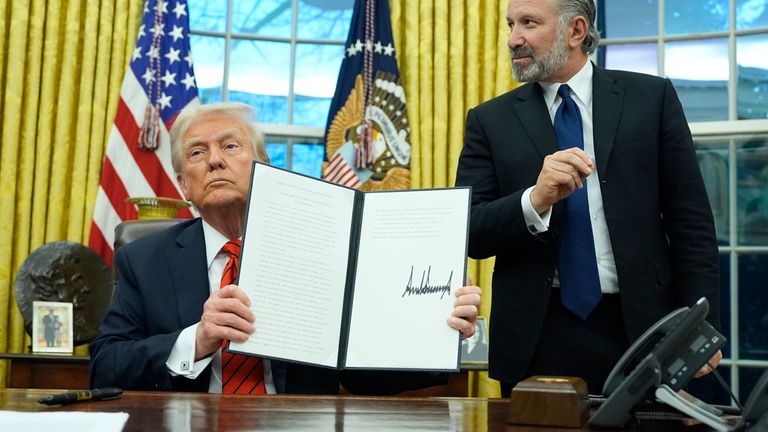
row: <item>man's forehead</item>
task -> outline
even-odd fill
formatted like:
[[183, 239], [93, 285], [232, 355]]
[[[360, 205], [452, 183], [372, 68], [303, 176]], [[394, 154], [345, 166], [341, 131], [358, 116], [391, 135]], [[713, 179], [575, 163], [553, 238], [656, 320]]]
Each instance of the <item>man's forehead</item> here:
[[224, 129], [218, 129], [211, 131], [207, 129], [200, 131], [193, 127], [190, 127], [184, 137], [183, 142], [187, 145], [193, 145], [198, 143], [213, 142], [217, 142], [229, 138], [243, 139], [244, 134], [241, 128], [233, 126], [234, 127], [228, 127]]
[[507, 13], [507, 18], [533, 15], [534, 16], [540, 16], [546, 14], [555, 14], [556, 10], [556, 0], [511, 0], [508, 2]]

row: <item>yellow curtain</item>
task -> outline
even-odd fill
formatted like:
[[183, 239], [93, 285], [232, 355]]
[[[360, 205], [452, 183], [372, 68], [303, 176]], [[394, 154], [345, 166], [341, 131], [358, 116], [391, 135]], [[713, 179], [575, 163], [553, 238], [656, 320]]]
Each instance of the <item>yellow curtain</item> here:
[[[65, 240], [87, 243], [92, 212], [99, 181], [104, 152], [119, 95], [122, 79], [133, 49], [143, 6], [143, 0], [0, 0], [0, 48], [0, 135], [2, 139], [0, 150], [0, 252], [0, 352], [24, 352], [30, 341], [25, 334], [14, 296], [15, 274], [30, 252], [48, 241]], [[6, 386], [7, 362], [0, 362], [0, 387]], [[87, 347], [78, 347], [78, 352], [85, 353]]]
[[[411, 131], [412, 156], [411, 163], [413, 188], [444, 187], [454, 185], [458, 159], [462, 147], [465, 116], [468, 109], [518, 86], [513, 80], [506, 41], [508, 36], [508, 29], [505, 22], [506, 2], [502, 0], [470, 0], [462, 1], [440, 0], [390, 0], [392, 24], [402, 82], [406, 92], [409, 120], [413, 127]], [[483, 289], [482, 316], [489, 317], [493, 259], [481, 261], [470, 260], [468, 273], [474, 282]], [[499, 397], [498, 383], [483, 372], [470, 375], [470, 395], [486, 397]]]

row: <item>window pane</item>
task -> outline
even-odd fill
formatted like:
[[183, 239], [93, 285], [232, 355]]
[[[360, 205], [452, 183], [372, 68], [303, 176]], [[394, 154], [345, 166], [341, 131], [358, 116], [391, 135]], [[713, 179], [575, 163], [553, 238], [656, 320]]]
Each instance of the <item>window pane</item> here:
[[195, 0], [187, 0], [187, 4], [190, 28], [193, 31], [198, 30], [202, 31], [225, 32], [226, 28], [227, 2], [223, 1]]
[[728, 63], [728, 47], [726, 38], [711, 39], [690, 41], [677, 41], [667, 43], [665, 49], [665, 75], [672, 79], [683, 105], [688, 122], [700, 121], [728, 120], [728, 95], [727, 91], [729, 74]]
[[658, 65], [657, 44], [653, 43], [645, 43], [643, 44], [637, 44], [607, 45], [598, 47], [598, 62], [600, 66], [610, 69], [626, 70], [654, 75], [658, 75]]
[[665, 33], [669, 35], [724, 31], [729, 30], [729, 0], [666, 0], [665, 5]]
[[737, 97], [738, 119], [768, 119], [768, 54], [768, 34], [753, 35], [737, 37], [737, 71], [738, 79], [737, 84], [738, 88]]
[[284, 124], [288, 122], [288, 100], [290, 56], [290, 43], [233, 39], [228, 88], [229, 92], [229, 100], [244, 102], [254, 107], [257, 111], [259, 123], [280, 123]]
[[736, 19], [737, 21], [736, 26], [738, 30], [762, 27], [768, 27], [768, 0], [737, 0]]
[[612, 38], [654, 36], [658, 35], [658, 4], [657, 0], [612, 0], [608, 1], [598, 1], [598, 7], [604, 10], [604, 23], [598, 23], [598, 29], [602, 30], [605, 37]]
[[765, 270], [768, 266], [768, 254], [740, 254], [739, 259], [739, 325], [740, 331], [739, 340], [740, 358], [756, 360], [768, 360], [768, 332], [764, 329], [768, 328], [768, 291], [765, 287]]
[[298, 8], [297, 29], [297, 36], [304, 39], [327, 40], [331, 40], [346, 41], [353, 10], [353, 0], [299, 0]]
[[292, 0], [233, 0], [233, 11], [232, 24], [234, 33], [239, 33], [263, 36], [290, 38], [292, 29]]
[[698, 161], [702, 174], [715, 221], [716, 232], [719, 245], [728, 245], [730, 240], [729, 215], [729, 141], [697, 141], [695, 144]]
[[282, 168], [286, 168], [286, 162], [287, 144], [284, 142], [276, 142], [276, 140], [268, 139], [266, 146], [267, 152], [270, 158], [270, 165]]
[[740, 391], [739, 398], [742, 403], [746, 403], [749, 396], [753, 390], [755, 385], [762, 375], [766, 373], [766, 368], [751, 368], [741, 367], [739, 370], [739, 375]]
[[196, 82], [197, 82], [199, 93], [202, 103], [210, 103], [222, 101], [224, 58], [224, 53], [225, 39], [218, 37], [191, 35], [190, 38], [191, 51], [193, 58]]
[[738, 177], [737, 190], [737, 220], [739, 227], [739, 243], [745, 245], [768, 246], [768, 138], [763, 137], [737, 143], [737, 173]]
[[300, 173], [312, 176], [312, 177], [320, 178], [324, 151], [325, 149], [323, 144], [301, 144], [297, 143], [292, 146], [292, 165], [291, 170]]
[[344, 51], [343, 45], [297, 44], [297, 58], [294, 89], [295, 94], [293, 123], [301, 125], [324, 127], [326, 123], [329, 108], [335, 89], [341, 63], [343, 59]]

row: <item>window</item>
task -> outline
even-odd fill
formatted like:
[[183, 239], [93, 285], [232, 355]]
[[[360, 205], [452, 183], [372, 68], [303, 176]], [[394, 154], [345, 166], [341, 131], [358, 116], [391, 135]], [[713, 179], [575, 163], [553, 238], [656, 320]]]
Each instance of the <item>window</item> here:
[[202, 102], [237, 101], [249, 104], [257, 110], [258, 120], [266, 136], [267, 150], [274, 165], [319, 177], [323, 154], [323, 132], [343, 55], [345, 42], [352, 16], [353, 0], [188, 0], [190, 17], [191, 45], [197, 82]]
[[[597, 50], [597, 62], [601, 67], [630, 70], [668, 77], [672, 80], [683, 104], [694, 138], [697, 154], [714, 215], [721, 256], [721, 303], [724, 335], [730, 340], [724, 352], [726, 358], [721, 369], [743, 403], [756, 379], [768, 366], [768, 294], [765, 288], [765, 269], [768, 264], [768, 55], [768, 0], [598, 0], [598, 26], [604, 38]], [[729, 404], [728, 398], [713, 379], [692, 384], [712, 402]]]

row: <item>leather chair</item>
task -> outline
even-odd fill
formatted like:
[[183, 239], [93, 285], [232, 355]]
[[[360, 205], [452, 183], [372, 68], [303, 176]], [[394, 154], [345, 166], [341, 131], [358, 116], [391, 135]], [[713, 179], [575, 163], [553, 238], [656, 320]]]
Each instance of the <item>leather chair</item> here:
[[[145, 219], [141, 220], [134, 220], [122, 222], [115, 227], [115, 235], [113, 247], [115, 252], [121, 247], [137, 239], [152, 233], [165, 229], [183, 221], [187, 219]], [[113, 277], [114, 285], [112, 293], [112, 300], [114, 301], [116, 293], [116, 287], [119, 276], [117, 268], [113, 262]]]

